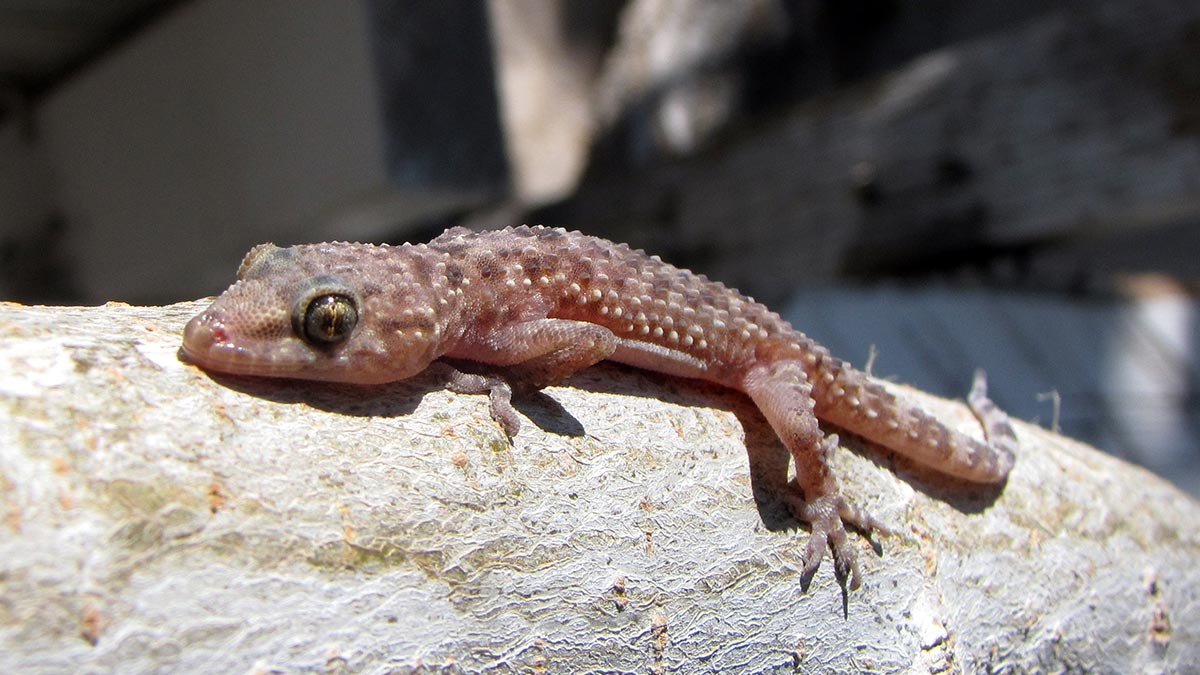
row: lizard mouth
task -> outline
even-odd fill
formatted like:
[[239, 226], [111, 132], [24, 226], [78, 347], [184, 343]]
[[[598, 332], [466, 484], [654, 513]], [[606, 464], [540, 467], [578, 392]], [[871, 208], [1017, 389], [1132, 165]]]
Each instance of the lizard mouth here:
[[207, 314], [201, 314], [190, 320], [184, 330], [183, 344], [180, 351], [181, 360], [206, 369], [227, 372], [243, 372], [246, 366], [254, 361], [249, 351], [230, 342], [227, 330], [220, 321]]
[[231, 339], [229, 332], [219, 319], [207, 313], [192, 318], [184, 328], [183, 344], [178, 355], [181, 360], [207, 370], [232, 374], [286, 377], [292, 376], [310, 360], [303, 355], [281, 353], [286, 350], [275, 349], [268, 354], [238, 344]]

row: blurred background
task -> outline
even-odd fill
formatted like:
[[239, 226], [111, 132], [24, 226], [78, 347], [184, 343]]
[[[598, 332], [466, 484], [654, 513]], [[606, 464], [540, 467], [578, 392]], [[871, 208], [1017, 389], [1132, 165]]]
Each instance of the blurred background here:
[[629, 243], [734, 286], [781, 311], [793, 324], [872, 373], [950, 397], [965, 394], [974, 367], [987, 368], [995, 400], [1011, 414], [1053, 428], [1153, 469], [1200, 495], [1196, 282], [1200, 279], [1200, 3], [1193, 0], [741, 0], [345, 0], [0, 0], [0, 299], [29, 303], [166, 303], [216, 294], [231, 282], [242, 253], [263, 240], [284, 244], [325, 240], [424, 241], [451, 225], [554, 224]]

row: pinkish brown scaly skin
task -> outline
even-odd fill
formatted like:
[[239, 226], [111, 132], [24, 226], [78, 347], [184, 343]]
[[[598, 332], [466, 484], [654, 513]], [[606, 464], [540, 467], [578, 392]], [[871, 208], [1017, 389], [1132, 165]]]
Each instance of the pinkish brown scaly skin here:
[[[667, 374], [704, 379], [748, 393], [793, 456], [804, 501], [793, 509], [814, 528], [805, 552], [807, 576], [813, 573], [827, 549], [833, 554], [838, 578], [858, 587], [860, 572], [842, 522], [868, 530], [885, 528], [843, 500], [827, 463], [837, 437], [825, 438], [817, 424], [819, 418], [876, 442], [943, 473], [979, 483], [1002, 482], [1012, 467], [1016, 440], [1006, 416], [987, 399], [981, 373], [969, 399], [990, 441], [985, 444], [950, 429], [917, 408], [909, 407], [760, 304], [726, 287], [621, 244], [561, 229], [519, 227], [478, 233], [455, 227], [426, 245], [380, 246], [339, 242], [280, 248], [268, 244], [253, 248], [239, 268], [238, 281], [186, 326], [182, 356], [206, 369], [228, 373], [375, 384], [414, 376], [442, 355], [506, 367], [506, 379], [519, 386], [536, 388], [552, 384], [604, 358]], [[496, 378], [455, 373], [450, 386], [458, 392], [491, 393], [492, 412], [511, 436], [520, 426], [507, 383]]]

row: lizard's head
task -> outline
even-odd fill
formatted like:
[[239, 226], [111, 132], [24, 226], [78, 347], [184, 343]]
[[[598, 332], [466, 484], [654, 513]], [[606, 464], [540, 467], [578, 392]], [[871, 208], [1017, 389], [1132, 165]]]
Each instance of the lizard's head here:
[[190, 321], [185, 328], [181, 358], [216, 372], [371, 384], [406, 378], [422, 371], [437, 355], [443, 328], [438, 320], [438, 303], [454, 295], [454, 290], [429, 281], [427, 250], [411, 246], [412, 255], [399, 255], [402, 249], [339, 243], [280, 248], [267, 243], [250, 250], [238, 270], [237, 282], [217, 298], [210, 307]]

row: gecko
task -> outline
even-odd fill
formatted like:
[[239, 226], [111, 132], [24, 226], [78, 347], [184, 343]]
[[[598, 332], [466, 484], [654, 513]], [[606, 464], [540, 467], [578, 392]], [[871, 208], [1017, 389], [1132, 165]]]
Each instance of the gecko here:
[[384, 383], [413, 377], [441, 358], [498, 366], [503, 376], [450, 371], [446, 386], [457, 393], [488, 394], [491, 414], [511, 441], [521, 426], [511, 397], [558, 383], [578, 371], [606, 359], [673, 376], [706, 380], [746, 393], [790, 453], [801, 498], [787, 501], [794, 515], [812, 527], [802, 554], [804, 578], [812, 578], [828, 551], [839, 585], [859, 588], [862, 573], [845, 526], [864, 532], [891, 532], [882, 522], [844, 498], [829, 462], [839, 439], [820, 430], [819, 420], [865, 438], [943, 474], [985, 485], [1004, 482], [1013, 464], [1018, 441], [1006, 414], [987, 397], [985, 376], [978, 370], [967, 401], [983, 428], [983, 442], [949, 428], [923, 410], [903, 402], [862, 371], [841, 360], [765, 306], [722, 284], [622, 244], [560, 228], [522, 226], [478, 232], [455, 226], [426, 244], [380, 245], [339, 242], [280, 247], [261, 243], [244, 256], [235, 283], [185, 326], [180, 358], [211, 372], [362, 384]]

